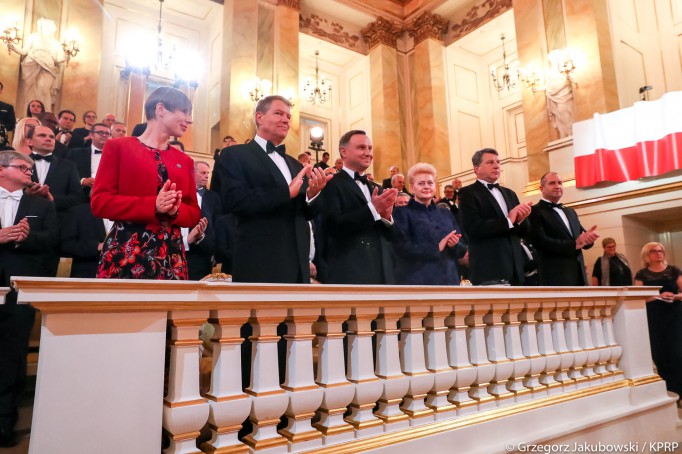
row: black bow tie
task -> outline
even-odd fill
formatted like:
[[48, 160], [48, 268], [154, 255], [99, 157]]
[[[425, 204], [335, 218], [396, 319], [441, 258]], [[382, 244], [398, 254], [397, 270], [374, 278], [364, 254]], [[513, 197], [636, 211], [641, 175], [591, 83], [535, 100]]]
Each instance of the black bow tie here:
[[43, 160], [49, 162], [50, 162], [53, 160], [53, 156], [51, 154], [46, 156], [41, 155], [36, 153], [32, 153], [31, 156], [31, 157], [34, 161], [38, 161]]
[[499, 183], [488, 183], [487, 185], [488, 189], [492, 190], [494, 188], [500, 189], [500, 187]]
[[357, 172], [355, 172], [354, 176], [354, 180], [357, 181], [359, 181], [365, 185], [368, 186], [368, 180], [366, 176], [367, 175], [361, 175]]
[[102, 150], [96, 149], [94, 149], [94, 154], [101, 154], [102, 152]]
[[548, 202], [552, 209], [553, 208], [557, 208], [561, 209], [563, 208], [563, 204], [562, 203], [558, 203]]
[[285, 144], [282, 144], [278, 146], [275, 146], [272, 142], [268, 141], [266, 145], [266, 152], [269, 154], [273, 152], [277, 152], [280, 156], [284, 157], [284, 156], [286, 152]]

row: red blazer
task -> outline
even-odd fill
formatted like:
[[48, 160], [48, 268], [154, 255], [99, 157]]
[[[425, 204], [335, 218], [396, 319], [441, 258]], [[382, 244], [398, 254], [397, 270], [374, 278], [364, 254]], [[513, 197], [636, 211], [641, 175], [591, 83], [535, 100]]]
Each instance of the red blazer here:
[[[91, 195], [91, 205], [93, 214], [97, 217], [113, 220], [156, 225], [160, 224], [156, 215], [157, 179], [157, 170], [153, 154], [134, 137], [126, 137], [108, 141], [104, 147], [102, 156]], [[200, 218], [200, 210], [197, 200], [193, 160], [178, 149], [171, 147], [161, 153], [161, 158], [167, 169], [170, 181], [176, 184], [176, 189], [182, 191], [182, 201], [176, 218], [172, 221], [173, 225], [191, 228], [197, 224]]]

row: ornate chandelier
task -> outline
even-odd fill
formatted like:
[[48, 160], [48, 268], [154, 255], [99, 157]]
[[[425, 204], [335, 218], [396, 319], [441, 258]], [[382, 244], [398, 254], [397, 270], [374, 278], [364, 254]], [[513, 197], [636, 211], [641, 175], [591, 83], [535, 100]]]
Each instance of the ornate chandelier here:
[[331, 82], [319, 77], [319, 71], [318, 60], [319, 52], [317, 49], [315, 52], [316, 63], [315, 68], [315, 87], [311, 89], [311, 81], [307, 80], [303, 88], [303, 96], [305, 100], [314, 104], [317, 102], [324, 103], [330, 98], [332, 89]]
[[510, 67], [507, 61], [505, 45], [505, 36], [503, 33], [500, 38], [502, 42], [503, 56], [503, 73], [499, 76], [494, 68], [491, 71], [491, 81], [494, 88], [499, 92], [505, 89], [505, 88], [510, 91], [516, 87], [519, 79], [519, 70], [517, 65], [514, 75], [510, 70]]

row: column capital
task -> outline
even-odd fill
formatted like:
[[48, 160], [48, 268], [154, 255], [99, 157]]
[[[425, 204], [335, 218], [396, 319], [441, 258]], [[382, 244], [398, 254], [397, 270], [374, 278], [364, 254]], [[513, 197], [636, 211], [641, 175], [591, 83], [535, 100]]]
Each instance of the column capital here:
[[370, 50], [378, 44], [384, 44], [396, 49], [397, 44], [397, 40], [403, 30], [400, 26], [382, 17], [378, 17], [376, 21], [371, 23], [360, 31]]
[[301, 10], [300, 0], [277, 0], [277, 6], [285, 6], [290, 8], [296, 11], [300, 12]]
[[436, 14], [426, 11], [425, 11], [406, 27], [408, 32], [414, 39], [416, 45], [429, 38], [439, 41], [443, 41], [442, 37], [448, 30], [449, 21], [446, 19]]

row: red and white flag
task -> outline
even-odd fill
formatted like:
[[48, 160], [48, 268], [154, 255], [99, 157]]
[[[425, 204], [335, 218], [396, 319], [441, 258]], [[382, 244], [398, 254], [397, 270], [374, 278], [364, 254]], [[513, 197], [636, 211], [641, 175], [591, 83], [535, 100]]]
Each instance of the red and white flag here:
[[588, 187], [604, 181], [621, 182], [660, 175], [682, 168], [682, 92], [668, 92], [662, 97], [655, 101], [638, 102], [632, 107], [605, 114], [594, 114], [593, 119], [574, 123], [573, 128], [574, 161], [577, 187]]

